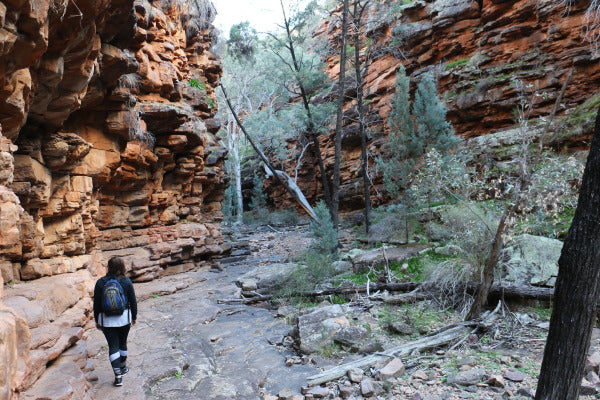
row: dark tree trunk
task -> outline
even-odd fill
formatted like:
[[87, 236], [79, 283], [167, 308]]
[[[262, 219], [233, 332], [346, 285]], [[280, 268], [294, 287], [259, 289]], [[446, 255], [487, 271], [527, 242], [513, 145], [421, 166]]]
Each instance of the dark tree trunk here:
[[596, 314], [596, 304], [599, 295], [600, 265], [600, 109], [596, 118], [595, 130], [583, 177], [577, 208], [559, 260], [559, 271], [556, 285], [554, 306], [535, 399], [540, 400], [574, 400], [578, 398], [593, 326]]
[[349, 0], [343, 0], [342, 21], [340, 60], [340, 69], [338, 82], [339, 88], [337, 113], [335, 134], [334, 141], [335, 149], [334, 160], [334, 168], [332, 190], [332, 202], [333, 208], [332, 213], [332, 217], [334, 225], [337, 229], [339, 222], [339, 216], [338, 214], [339, 206], [341, 171], [341, 148], [343, 124], [343, 108], [345, 100], [345, 78], [347, 54], [347, 42], [348, 16]]
[[487, 302], [488, 296], [493, 283], [494, 274], [494, 270], [498, 262], [503, 246], [503, 236], [506, 230], [506, 220], [510, 212], [510, 206], [502, 216], [497, 229], [492, 247], [485, 264], [483, 271], [482, 281], [478, 287], [474, 301], [465, 319], [466, 320], [471, 320], [479, 317], [483, 309]]
[[370, 199], [370, 186], [368, 176], [368, 161], [367, 146], [366, 121], [364, 106], [363, 91], [362, 66], [360, 56], [361, 43], [360, 42], [360, 30], [362, 19], [362, 14], [366, 6], [366, 3], [359, 11], [359, 0], [354, 2], [353, 13], [354, 33], [353, 37], [355, 52], [355, 68], [357, 91], [357, 103], [359, 122], [359, 128], [361, 140], [361, 169], [363, 184], [365, 228], [367, 234], [369, 233], [370, 225], [371, 202]]

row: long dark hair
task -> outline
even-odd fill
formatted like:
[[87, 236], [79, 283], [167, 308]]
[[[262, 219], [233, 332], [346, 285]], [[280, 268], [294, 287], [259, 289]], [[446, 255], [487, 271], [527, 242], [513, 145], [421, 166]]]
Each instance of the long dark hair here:
[[125, 264], [122, 258], [118, 256], [114, 256], [109, 259], [108, 264], [108, 274], [119, 276], [125, 276]]

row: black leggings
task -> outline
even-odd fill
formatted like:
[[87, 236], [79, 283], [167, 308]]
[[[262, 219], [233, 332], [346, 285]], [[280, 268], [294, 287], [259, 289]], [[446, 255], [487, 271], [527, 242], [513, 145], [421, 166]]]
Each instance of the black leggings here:
[[130, 328], [130, 324], [119, 327], [103, 327], [102, 329], [109, 347], [109, 359], [115, 375], [121, 375], [121, 368], [125, 367], [125, 364], [127, 356], [127, 338]]

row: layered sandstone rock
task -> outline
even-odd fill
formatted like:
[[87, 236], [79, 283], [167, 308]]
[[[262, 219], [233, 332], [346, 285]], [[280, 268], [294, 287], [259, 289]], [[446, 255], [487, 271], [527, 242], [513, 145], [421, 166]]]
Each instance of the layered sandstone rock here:
[[[587, 40], [598, 36], [598, 24], [585, 15], [591, 1], [567, 2], [528, 0], [497, 1], [493, 0], [418, 0], [405, 5], [392, 1], [372, 5], [366, 14], [362, 43], [368, 43], [361, 50], [361, 57], [368, 67], [364, 75], [365, 95], [369, 110], [369, 153], [376, 157], [385, 148], [388, 117], [398, 68], [402, 63], [414, 84], [424, 73], [433, 72], [439, 79], [438, 92], [448, 105], [448, 117], [458, 135], [468, 138], [483, 135], [505, 129], [515, 124], [515, 109], [525, 104], [531, 105], [526, 112], [528, 119], [546, 117], [551, 113], [564, 84], [568, 80], [557, 114], [559, 119], [596, 94], [600, 84], [600, 55], [596, 44]], [[357, 109], [354, 101], [348, 101], [345, 106], [346, 119], [343, 135], [341, 210], [350, 210], [362, 207], [360, 160], [360, 138], [358, 134]], [[316, 200], [321, 194], [318, 167], [305, 155], [299, 183], [309, 199]], [[556, 147], [576, 145], [589, 136], [591, 125], [584, 120], [574, 120], [575, 124], [588, 127], [583, 131], [576, 126], [568, 133], [561, 127], [553, 133], [559, 140], [546, 139]], [[338, 48], [341, 22], [336, 16], [325, 21], [316, 33], [330, 42], [331, 47]], [[377, 168], [373, 162], [370, 172], [375, 184], [371, 199], [376, 205], [385, 201]], [[278, 207], [294, 203], [272, 181], [269, 187], [271, 198]], [[333, 169], [333, 143], [330, 137], [321, 138], [328, 169]], [[339, 56], [333, 55], [327, 59], [328, 73], [335, 80], [339, 71]], [[348, 95], [354, 96], [354, 79], [350, 77]], [[294, 166], [291, 160], [286, 167], [292, 172]]]
[[[210, 262], [211, 256], [221, 253], [220, 211], [226, 179], [222, 168], [225, 153], [213, 134], [220, 128], [213, 118], [216, 112], [214, 90], [220, 78], [221, 66], [210, 50], [212, 38], [211, 6], [201, 12], [178, 1], [117, 0], [45, 1], [18, 0], [0, 3], [0, 125], [0, 282], [8, 283], [0, 294], [0, 398], [10, 398], [20, 392], [21, 398], [76, 399], [89, 398], [86, 371], [86, 351], [81, 340], [92, 325], [91, 296], [95, 279], [105, 273], [106, 258], [117, 254], [125, 257], [129, 275], [138, 282], [194, 268]], [[193, 87], [187, 83], [190, 78], [200, 83]]]

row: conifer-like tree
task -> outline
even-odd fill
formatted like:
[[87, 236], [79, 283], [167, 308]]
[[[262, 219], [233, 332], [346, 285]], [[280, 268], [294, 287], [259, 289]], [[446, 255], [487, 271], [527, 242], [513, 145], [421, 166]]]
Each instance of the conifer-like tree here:
[[409, 90], [410, 80], [406, 75], [404, 67], [400, 65], [395, 86], [396, 91], [392, 99], [392, 110], [388, 119], [389, 135], [389, 154], [387, 159], [379, 158], [378, 164], [383, 173], [383, 180], [385, 188], [390, 196], [395, 197], [403, 190], [410, 186], [409, 176], [419, 158], [425, 155], [429, 148], [434, 148], [442, 154], [446, 154], [458, 141], [450, 124], [446, 119], [446, 107], [438, 96], [434, 77], [428, 74], [418, 83], [414, 101], [411, 108], [410, 94]]

